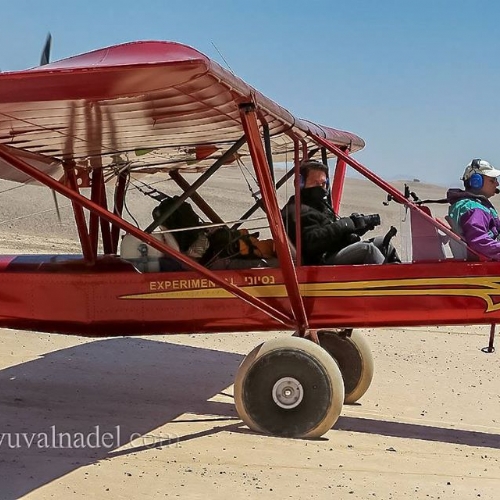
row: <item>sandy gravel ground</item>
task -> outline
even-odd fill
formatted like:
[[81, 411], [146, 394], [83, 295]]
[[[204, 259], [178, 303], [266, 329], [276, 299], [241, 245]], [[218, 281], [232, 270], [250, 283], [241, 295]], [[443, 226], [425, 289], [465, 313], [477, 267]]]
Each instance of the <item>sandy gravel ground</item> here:
[[[244, 355], [261, 341], [286, 333], [193, 335], [93, 339], [8, 330], [0, 330], [0, 439], [0, 498], [124, 498], [241, 499], [245, 498], [428, 499], [500, 499], [500, 366], [498, 354], [483, 354], [480, 349], [488, 344], [488, 327], [422, 328], [363, 330], [372, 345], [376, 372], [371, 388], [357, 404], [344, 407], [336, 426], [319, 440], [290, 440], [251, 433], [236, 416], [232, 394], [233, 376]], [[57, 222], [50, 193], [31, 187], [15, 189], [8, 183], [0, 183], [0, 247], [3, 253], [39, 252], [45, 253], [78, 251], [68, 206], [61, 200], [62, 223]], [[397, 204], [381, 205], [386, 196], [363, 181], [349, 179], [343, 211], [381, 212], [385, 228], [403, 217]], [[226, 186], [212, 185], [205, 190], [223, 216], [242, 213], [246, 205], [241, 201], [247, 187], [237, 187], [228, 173]], [[148, 222], [153, 203], [136, 191], [130, 193], [130, 204], [141, 225]], [[418, 196], [440, 198], [445, 189], [414, 183]]]

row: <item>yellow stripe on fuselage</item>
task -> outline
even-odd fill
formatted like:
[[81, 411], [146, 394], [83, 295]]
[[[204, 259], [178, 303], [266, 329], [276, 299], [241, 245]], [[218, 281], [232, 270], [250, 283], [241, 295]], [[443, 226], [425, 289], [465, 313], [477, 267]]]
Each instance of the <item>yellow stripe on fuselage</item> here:
[[[299, 284], [300, 293], [304, 297], [378, 297], [401, 296], [456, 296], [477, 297], [487, 302], [487, 312], [499, 310], [500, 304], [494, 304], [491, 296], [500, 295], [500, 277], [486, 277], [448, 278], [422, 278], [343, 282], [307, 283]], [[120, 296], [121, 299], [161, 300], [170, 299], [225, 299], [234, 297], [233, 294], [219, 287], [142, 293]], [[287, 296], [286, 286], [282, 284], [247, 286], [241, 287], [242, 290], [257, 298], [282, 298]]]

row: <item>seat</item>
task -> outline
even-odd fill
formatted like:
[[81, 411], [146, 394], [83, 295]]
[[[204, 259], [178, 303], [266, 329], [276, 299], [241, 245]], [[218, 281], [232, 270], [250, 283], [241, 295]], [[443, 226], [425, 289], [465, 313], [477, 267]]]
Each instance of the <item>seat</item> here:
[[[446, 259], [442, 238], [435, 226], [427, 220], [416, 210], [411, 210], [409, 214], [411, 225], [412, 257], [412, 262], [429, 261], [440, 261]], [[420, 206], [420, 209], [428, 215], [432, 217], [430, 208], [426, 206]]]
[[[461, 240], [462, 241], [458, 241], [452, 238], [449, 238], [449, 246], [453, 256], [457, 260], [468, 260], [468, 255], [467, 246], [460, 236]], [[454, 226], [453, 221], [450, 216], [445, 216], [445, 220], [448, 225], [453, 232], [459, 236], [452, 226]]]
[[[165, 254], [150, 246], [134, 236], [128, 233], [123, 236], [120, 248], [120, 256], [129, 261], [141, 272], [160, 272], [160, 259], [164, 258]], [[152, 236], [169, 246], [175, 250], [180, 251], [177, 241], [172, 233], [151, 233]]]

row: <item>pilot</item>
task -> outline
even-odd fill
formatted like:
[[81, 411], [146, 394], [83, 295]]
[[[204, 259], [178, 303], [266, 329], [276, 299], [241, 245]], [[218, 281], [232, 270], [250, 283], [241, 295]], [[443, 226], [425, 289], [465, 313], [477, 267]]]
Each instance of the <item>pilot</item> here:
[[[382, 236], [363, 242], [360, 237], [380, 224], [380, 218], [379, 214], [367, 215], [353, 213], [348, 217], [339, 217], [332, 209], [328, 194], [328, 167], [319, 161], [313, 160], [307, 160], [300, 167], [300, 197], [301, 201], [300, 216], [302, 259], [303, 265], [340, 264], [381, 264], [385, 262], [400, 262], [395, 250], [389, 243], [385, 249]], [[293, 244], [297, 243], [295, 231], [296, 225], [295, 196], [292, 196], [281, 211], [287, 233]]]
[[499, 193], [497, 176], [500, 176], [500, 170], [495, 169], [488, 161], [480, 159], [473, 159], [467, 166], [461, 179], [464, 184], [464, 189], [449, 189], [447, 193], [447, 200], [450, 204], [448, 215], [448, 219], [453, 230], [462, 236], [470, 248], [493, 260], [500, 260], [500, 241], [498, 240], [500, 232], [500, 220], [496, 210], [489, 199]]

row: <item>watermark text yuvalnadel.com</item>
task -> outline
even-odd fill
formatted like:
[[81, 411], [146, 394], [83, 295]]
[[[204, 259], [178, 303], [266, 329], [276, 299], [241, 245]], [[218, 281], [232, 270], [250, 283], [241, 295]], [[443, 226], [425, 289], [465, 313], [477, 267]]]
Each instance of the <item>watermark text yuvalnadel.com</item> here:
[[0, 432], [0, 449], [5, 448], [13, 449], [28, 448], [51, 449], [97, 449], [101, 448], [112, 449], [128, 444], [135, 446], [153, 447], [162, 446], [179, 445], [179, 437], [175, 435], [158, 433], [152, 434], [142, 434], [136, 432], [124, 435], [119, 424], [110, 430], [102, 431], [99, 425], [94, 426], [90, 432], [61, 432], [57, 430], [56, 426], [52, 425], [48, 431], [31, 433], [27, 432]]

